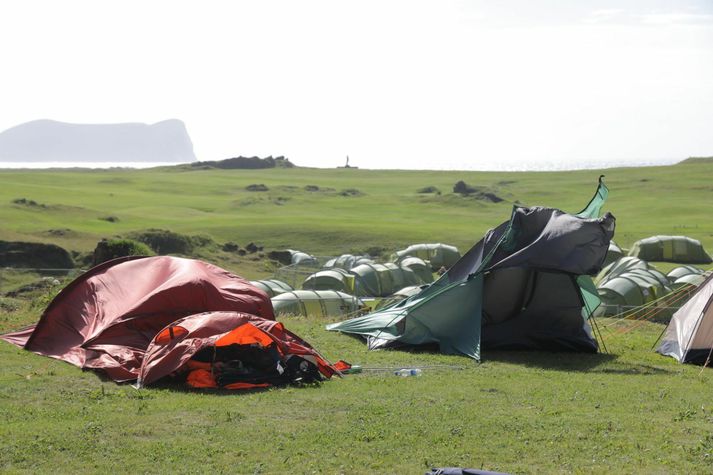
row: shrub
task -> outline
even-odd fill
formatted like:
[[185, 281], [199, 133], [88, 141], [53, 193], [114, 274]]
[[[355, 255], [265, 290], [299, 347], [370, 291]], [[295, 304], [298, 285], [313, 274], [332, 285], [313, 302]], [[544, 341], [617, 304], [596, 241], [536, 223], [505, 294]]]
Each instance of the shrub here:
[[38, 268], [53, 269], [70, 269], [74, 267], [74, 263], [68, 251], [61, 247], [53, 244], [49, 244], [29, 242], [0, 241], [0, 267]]
[[121, 257], [129, 256], [152, 255], [154, 254], [150, 248], [143, 243], [129, 239], [115, 239], [107, 240], [105, 239], [97, 243], [93, 256], [93, 264], [96, 265], [109, 260]]
[[174, 253], [185, 254], [189, 254], [193, 251], [194, 245], [194, 241], [191, 237], [179, 234], [168, 230], [156, 229], [149, 229], [144, 231], [131, 233], [129, 236], [130, 238], [148, 245], [154, 252], [161, 255]]

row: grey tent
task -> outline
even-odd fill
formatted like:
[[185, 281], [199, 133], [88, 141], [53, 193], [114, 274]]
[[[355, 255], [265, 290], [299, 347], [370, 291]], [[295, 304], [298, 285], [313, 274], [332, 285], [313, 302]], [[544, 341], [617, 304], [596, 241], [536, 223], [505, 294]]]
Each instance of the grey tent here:
[[652, 236], [635, 242], [629, 252], [629, 256], [634, 256], [647, 261], [654, 261], [699, 264], [707, 264], [713, 262], [711, 258], [704, 249], [700, 241], [684, 236]]
[[671, 356], [681, 362], [703, 364], [710, 364], [711, 353], [713, 352], [713, 274], [711, 274], [697, 289], [686, 303], [674, 314], [669, 323], [657, 351], [661, 354]]
[[391, 305], [405, 299], [418, 294], [427, 286], [424, 285], [416, 285], [403, 288], [393, 294], [378, 301], [375, 308], [377, 310]]
[[301, 316], [338, 317], [352, 314], [360, 309], [365, 305], [356, 297], [340, 292], [329, 290], [316, 291], [306, 290], [297, 290], [295, 291], [283, 293], [271, 299], [275, 315], [278, 316]]
[[443, 353], [462, 354], [480, 360], [481, 347], [491, 349], [541, 349], [597, 352], [598, 344], [591, 333], [588, 318], [599, 303], [597, 292], [589, 276], [600, 270], [614, 232], [615, 220], [611, 213], [597, 219], [609, 191], [601, 181], [596, 193], [586, 208], [575, 216], [553, 208], [515, 206], [509, 220], [489, 232], [438, 280], [414, 296], [388, 307], [357, 318], [329, 325], [326, 329], [360, 335], [366, 338], [370, 349], [399, 345], [437, 344]]
[[415, 244], [410, 246], [403, 250], [398, 251], [390, 257], [393, 262], [398, 262], [407, 257], [417, 257], [430, 262], [433, 271], [436, 271], [443, 267], [449, 268], [459, 260], [461, 256], [457, 247], [440, 243], [429, 243], [427, 244]]

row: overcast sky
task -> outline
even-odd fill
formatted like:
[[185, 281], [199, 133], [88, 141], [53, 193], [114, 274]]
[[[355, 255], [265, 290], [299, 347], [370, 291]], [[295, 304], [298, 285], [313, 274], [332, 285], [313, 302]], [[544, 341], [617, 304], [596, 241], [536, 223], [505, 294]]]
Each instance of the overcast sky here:
[[185, 121], [199, 160], [214, 160], [240, 155], [285, 155], [300, 165], [329, 167], [343, 164], [347, 154], [352, 164], [367, 168], [424, 168], [443, 169], [572, 168], [621, 163], [670, 162], [690, 156], [713, 155], [713, 0], [590, 1], [334, 1], [61, 1], [5, 0], [0, 7], [0, 130], [41, 118], [77, 123], [155, 122], [174, 117]]

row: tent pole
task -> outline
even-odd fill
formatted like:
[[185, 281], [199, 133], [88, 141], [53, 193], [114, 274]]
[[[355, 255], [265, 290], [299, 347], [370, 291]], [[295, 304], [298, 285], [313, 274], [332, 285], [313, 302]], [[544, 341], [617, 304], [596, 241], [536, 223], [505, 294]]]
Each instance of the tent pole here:
[[651, 348], [653, 350], [662, 337], [666, 331], [668, 327], [668, 325], [666, 325], [661, 332], [653, 344]]
[[604, 341], [603, 335], [598, 325], [594, 316], [590, 314], [590, 320], [592, 320], [595, 331], [599, 336], [599, 340], [601, 341], [605, 354], [609, 354], [609, 352]]

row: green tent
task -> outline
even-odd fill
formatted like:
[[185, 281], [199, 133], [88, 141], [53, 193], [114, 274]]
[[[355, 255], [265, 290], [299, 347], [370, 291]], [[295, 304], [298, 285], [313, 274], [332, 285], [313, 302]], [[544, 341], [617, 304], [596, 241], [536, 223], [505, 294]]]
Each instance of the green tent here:
[[608, 280], [620, 275], [631, 271], [635, 269], [641, 269], [646, 270], [650, 269], [650, 265], [647, 262], [635, 257], [626, 256], [615, 261], [603, 268], [593, 280], [597, 286], [603, 285]]
[[634, 256], [647, 261], [666, 262], [698, 264], [709, 264], [713, 261], [704, 249], [700, 241], [684, 236], [652, 236], [635, 242], [629, 252], [629, 256]]
[[433, 275], [430, 264], [418, 257], [406, 257], [399, 262], [399, 266], [402, 268], [409, 269], [416, 274], [421, 283], [429, 283], [433, 282]]
[[302, 283], [302, 289], [311, 290], [334, 290], [351, 294], [355, 293], [354, 275], [348, 271], [340, 268], [335, 268], [319, 271], [308, 276]]
[[375, 263], [369, 256], [357, 256], [349, 254], [345, 254], [338, 257], [329, 260], [324, 264], [323, 268], [325, 269], [338, 268], [346, 270], [349, 270], [361, 264], [370, 263]]
[[263, 280], [251, 281], [251, 284], [266, 292], [269, 297], [273, 297], [282, 293], [292, 291], [293, 289], [290, 285], [282, 281], [275, 279], [267, 279]]
[[690, 275], [700, 275], [704, 273], [702, 269], [692, 266], [688, 265], [684, 265], [675, 268], [668, 272], [667, 277], [672, 284], [679, 279], [685, 276]]
[[553, 208], [514, 206], [509, 220], [489, 232], [438, 280], [417, 294], [391, 306], [354, 319], [329, 325], [326, 329], [360, 335], [366, 338], [370, 349], [401, 345], [437, 344], [443, 353], [466, 355], [479, 360], [483, 349], [538, 349], [584, 351], [595, 352], [598, 346], [590, 331], [588, 318], [599, 303], [596, 289], [588, 276], [600, 270], [614, 232], [615, 220], [611, 213], [597, 219], [609, 190], [600, 180], [596, 193], [586, 208], [575, 216]]
[[295, 290], [297, 291], [287, 292], [276, 296], [271, 299], [274, 311], [276, 316], [304, 316], [333, 317], [342, 317], [346, 315], [352, 315], [364, 306], [362, 302], [356, 297], [341, 292], [329, 290], [316, 291], [306, 290]]
[[366, 263], [357, 266], [348, 271], [338, 268], [319, 271], [308, 276], [302, 284], [302, 289], [321, 290], [336, 290], [363, 297], [386, 297], [405, 287], [413, 285], [419, 285], [432, 282], [433, 278], [430, 271], [422, 271], [428, 267], [422, 260], [408, 259], [407, 264], [411, 265], [417, 272], [404, 265], [397, 265], [392, 263], [380, 264], [372, 264]]
[[[602, 304], [596, 311], [596, 315], [616, 315], [631, 309], [657, 300], [672, 292], [667, 280], [664, 284], [656, 273], [649, 270], [636, 269], [622, 274], [609, 279], [598, 287], [598, 291]], [[665, 301], [660, 304], [665, 306]]]
[[[596, 312], [596, 316], [606, 316], [615, 315], [652, 302], [657, 301], [672, 291], [669, 278], [647, 262], [636, 257], [626, 256], [614, 262], [603, 269], [594, 280], [602, 303]], [[657, 305], [667, 307], [668, 303], [660, 300]]]
[[617, 260], [621, 258], [624, 254], [621, 248], [612, 240], [609, 245], [606, 257], [604, 262], [604, 266], [606, 266]]

